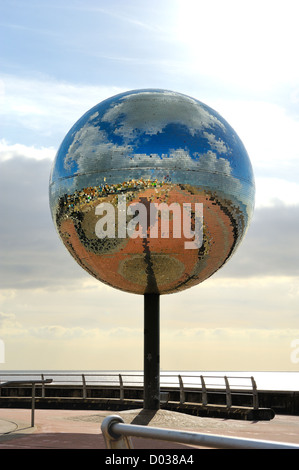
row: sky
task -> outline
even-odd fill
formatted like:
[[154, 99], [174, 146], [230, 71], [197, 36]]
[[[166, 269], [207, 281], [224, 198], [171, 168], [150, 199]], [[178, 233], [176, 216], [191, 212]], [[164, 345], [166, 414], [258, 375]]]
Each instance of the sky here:
[[60, 241], [51, 219], [48, 197], [49, 176], [55, 155], [63, 138], [75, 122], [94, 105], [117, 93], [140, 88], [161, 88], [187, 94], [203, 102], [221, 114], [235, 130], [243, 142], [251, 159], [256, 181], [256, 202], [253, 220], [242, 245], [226, 265], [209, 279], [182, 293], [161, 296], [161, 370], [231, 371], [278, 370], [299, 371], [299, 356], [293, 347], [299, 344], [299, 123], [298, 0], [254, 0], [150, 0], [0, 0], [0, 339], [1, 345], [0, 370], [143, 370], [143, 297], [118, 291], [95, 280], [75, 262]]

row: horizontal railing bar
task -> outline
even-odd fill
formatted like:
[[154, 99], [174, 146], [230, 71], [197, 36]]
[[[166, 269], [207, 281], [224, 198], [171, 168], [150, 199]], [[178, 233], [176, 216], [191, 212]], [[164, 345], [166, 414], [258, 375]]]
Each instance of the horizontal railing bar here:
[[[66, 375], [62, 376], [58, 376], [54, 374], [43, 374], [46, 376], [52, 377], [56, 383], [65, 383], [65, 380], [60, 380], [56, 377], [63, 377], [67, 379], [67, 383], [77, 383], [82, 381], [82, 375], [74, 376]], [[91, 383], [95, 383], [98, 382], [110, 384], [114, 382], [110, 380], [103, 380], [103, 378], [108, 376], [91, 376], [96, 380], [88, 380], [92, 377], [84, 375], [86, 379]], [[220, 388], [225, 388], [225, 383], [210, 383], [205, 380], [207, 389], [213, 387]], [[236, 390], [241, 388], [248, 389], [252, 389], [251, 385], [237, 384], [230, 384], [230, 388]], [[184, 387], [191, 388], [200, 388], [200, 384], [194, 383], [184, 382]], [[169, 382], [163, 381], [161, 386], [177, 386], [180, 382]], [[135, 381], [134, 384], [143, 384], [143, 381]], [[71, 377], [77, 377], [79, 380], [70, 380]], [[109, 377], [114, 377], [118, 380], [118, 375], [111, 376]], [[129, 380], [125, 380], [124, 379], [124, 383], [132, 382]], [[123, 380], [125, 377], [130, 378], [129, 376], [122, 376]], [[7, 375], [2, 375], [4, 379], [4, 377], [10, 377]], [[14, 374], [13, 377], [19, 377]], [[26, 377], [24, 374], [22, 377]]]
[[[228, 402], [231, 406], [231, 396], [238, 395], [252, 396], [253, 406], [256, 410], [258, 407], [258, 400], [257, 389], [253, 377], [249, 376], [230, 376], [208, 375], [180, 374], [169, 374], [161, 372], [160, 376], [161, 382], [160, 387], [162, 391], [180, 390], [180, 403], [185, 403], [185, 391], [193, 392], [202, 394], [203, 403], [208, 404], [208, 396], [215, 394], [226, 394]], [[134, 373], [126, 372], [122, 373], [106, 372], [88, 372], [84, 373], [74, 372], [69, 373], [48, 371], [44, 373], [36, 372], [29, 372], [25, 373], [17, 372], [2, 373], [0, 377], [0, 383], [5, 378], [11, 377], [12, 380], [18, 377], [34, 379], [32, 377], [51, 377], [52, 386], [74, 387], [74, 386], [82, 388], [83, 392], [83, 398], [86, 397], [87, 388], [92, 387], [112, 388], [120, 387], [120, 396], [123, 397], [125, 389], [139, 389], [144, 386], [144, 378], [143, 373]], [[43, 398], [45, 395], [45, 385], [43, 385]], [[248, 385], [243, 382], [250, 381]], [[191, 382], [190, 383], [190, 379], [195, 379]], [[239, 383], [242, 379], [243, 383]]]
[[277, 442], [261, 440], [252, 440], [244, 438], [239, 438], [216, 435], [197, 433], [192, 432], [141, 426], [123, 423], [121, 417], [113, 415], [104, 419], [102, 425], [102, 431], [106, 440], [118, 441], [122, 436], [137, 437], [160, 440], [198, 446], [201, 447], [207, 447], [221, 449], [234, 449], [238, 448], [245, 449], [299, 449], [299, 445], [288, 443]]
[[[79, 373], [54, 373], [48, 372], [50, 373], [44, 372], [46, 373], [1, 373], [1, 376], [21, 376], [23, 377], [41, 376], [41, 375], [54, 377], [82, 377], [82, 375], [89, 377], [118, 377], [120, 373], [83, 373], [85, 374]], [[171, 375], [161, 373], [161, 378], [168, 378], [173, 377], [178, 378], [178, 375], [180, 375], [184, 378], [192, 378], [199, 379], [201, 376], [193, 375], [187, 375], [183, 374]], [[143, 379], [143, 374], [139, 374], [121, 373], [122, 377], [142, 377]], [[248, 376], [244, 377], [230, 376], [226, 376], [229, 379], [243, 379], [245, 380], [252, 378]], [[216, 376], [204, 375], [205, 379], [216, 378], [223, 379], [224, 376]]]
[[14, 385], [29, 385], [40, 384], [51, 383], [52, 381], [52, 379], [47, 379], [45, 380], [34, 380], [28, 381], [30, 380], [22, 381], [11, 381], [5, 382], [0, 384], [0, 387]]
[[[86, 379], [92, 378], [96, 380], [89, 380], [90, 383], [101, 382], [101, 383], [105, 382], [110, 385], [113, 382], [109, 380], [103, 380], [103, 378], [107, 377], [111, 378], [114, 377], [118, 380], [119, 374], [93, 374], [95, 375], [87, 374], [83, 374]], [[43, 374], [45, 376], [52, 377], [57, 383], [66, 382], [61, 380], [57, 379], [62, 377], [68, 379], [67, 383], [76, 383], [77, 380], [69, 380], [74, 377], [78, 378], [78, 379], [78, 383], [82, 381], [82, 374]], [[210, 383], [207, 379], [210, 377], [205, 377], [206, 387], [214, 387], [221, 388], [225, 387], [225, 383]], [[27, 377], [34, 377], [34, 374], [2, 374], [1, 377], [20, 377], [18, 376]], [[234, 384], [230, 383], [230, 389], [246, 388], [250, 389], [253, 388], [249, 385], [241, 384]], [[184, 387], [190, 388], [194, 387], [198, 388], [199, 384], [184, 381]], [[177, 386], [179, 383], [179, 381], [175, 382], [163, 381], [161, 385], [164, 386], [170, 385]], [[130, 377], [144, 377], [133, 375], [123, 375], [121, 374], [124, 382], [130, 382], [130, 380], [124, 380], [124, 378], [130, 379]], [[138, 381], [132, 383], [136, 384], [143, 384], [143, 380]], [[40, 376], [41, 374], [36, 374], [36, 376]], [[183, 380], [186, 377], [182, 376]], [[194, 377], [198, 379], [200, 377]], [[178, 378], [178, 376], [175, 377]]]

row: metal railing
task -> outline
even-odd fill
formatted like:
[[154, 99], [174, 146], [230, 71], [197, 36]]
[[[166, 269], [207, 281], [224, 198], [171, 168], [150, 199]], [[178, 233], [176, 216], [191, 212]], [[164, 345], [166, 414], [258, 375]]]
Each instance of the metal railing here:
[[[209, 395], [216, 394], [225, 394], [226, 404], [227, 408], [231, 408], [233, 405], [233, 395], [239, 395], [251, 397], [252, 405], [253, 409], [258, 409], [259, 405], [257, 386], [253, 376], [218, 376], [208, 375], [206, 376], [202, 375], [198, 376], [188, 375], [184, 376], [178, 375], [179, 388], [180, 394], [180, 404], [186, 403], [186, 392], [192, 390], [201, 391], [201, 401], [203, 406], [213, 403], [209, 401]], [[200, 379], [200, 383], [196, 384], [185, 381], [186, 379], [195, 378]], [[169, 375], [165, 377], [177, 377]]]
[[5, 386], [15, 385], [19, 386], [20, 385], [30, 385], [32, 386], [31, 399], [31, 427], [34, 427], [35, 417], [35, 408], [36, 388], [36, 384], [42, 384], [43, 386], [52, 382], [52, 379], [47, 379], [45, 380], [41, 379], [43, 380], [38, 380], [24, 381], [20, 380], [12, 381], [5, 382], [0, 384], [0, 389]]
[[218, 435], [207, 434], [159, 428], [128, 424], [125, 424], [122, 418], [117, 415], [112, 415], [105, 418], [102, 423], [101, 428], [105, 441], [107, 449], [132, 449], [133, 445], [131, 437], [143, 438], [161, 440], [170, 442], [174, 442], [191, 446], [219, 449], [299, 449], [299, 445], [288, 443], [260, 440], [256, 440], [241, 438], [229, 437]]
[[[186, 402], [186, 396], [188, 392], [193, 392], [201, 394], [201, 405], [206, 406], [213, 403], [213, 395], [220, 394], [225, 396], [225, 401], [227, 408], [233, 407], [233, 397], [236, 395], [250, 396], [253, 409], [259, 409], [257, 386], [253, 377], [245, 376], [226, 376], [175, 374], [162, 374], [160, 380], [161, 384], [161, 402], [167, 403], [170, 391], [179, 391], [179, 400], [181, 405]], [[89, 387], [111, 388], [119, 388], [119, 400], [125, 400], [125, 391], [134, 388], [139, 389], [143, 387], [143, 375], [132, 373], [33, 373], [3, 373], [0, 377], [0, 381], [5, 378], [6, 380], [10, 378], [15, 382], [20, 377], [24, 380], [30, 381], [35, 380], [40, 380], [41, 385], [41, 397], [46, 398], [46, 385], [51, 377], [52, 386], [64, 386], [68, 387], [75, 386], [81, 388], [81, 398], [87, 398], [87, 391]]]

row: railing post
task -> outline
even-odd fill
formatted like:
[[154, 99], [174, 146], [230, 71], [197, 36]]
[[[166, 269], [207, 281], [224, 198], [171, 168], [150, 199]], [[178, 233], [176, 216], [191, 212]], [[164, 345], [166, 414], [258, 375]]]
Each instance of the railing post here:
[[86, 398], [87, 397], [86, 388], [86, 381], [85, 376], [86, 375], [82, 374], [82, 378], [83, 392], [83, 398]]
[[31, 427], [34, 427], [34, 422], [35, 406], [35, 384], [33, 381], [32, 386], [32, 401], [31, 418]]
[[204, 379], [204, 378], [201, 374], [200, 379], [201, 379], [202, 393], [202, 404], [205, 406], [207, 406], [208, 402], [207, 393], [206, 385]]
[[185, 394], [183, 381], [181, 375], [178, 375], [179, 382], [180, 388], [180, 404], [183, 404], [185, 401]]
[[253, 391], [253, 407], [254, 409], [258, 409], [259, 408], [258, 397], [257, 388], [255, 380], [253, 376], [251, 376], [252, 387]]
[[44, 374], [41, 374], [41, 380], [43, 381], [42, 384], [42, 398], [46, 397], [45, 396], [45, 387], [44, 378]]
[[228, 408], [230, 408], [232, 405], [232, 400], [230, 387], [228, 379], [225, 375], [224, 377], [226, 389], [226, 403]]
[[121, 374], [119, 374], [119, 378], [120, 390], [120, 400], [124, 400], [124, 391], [123, 380]]

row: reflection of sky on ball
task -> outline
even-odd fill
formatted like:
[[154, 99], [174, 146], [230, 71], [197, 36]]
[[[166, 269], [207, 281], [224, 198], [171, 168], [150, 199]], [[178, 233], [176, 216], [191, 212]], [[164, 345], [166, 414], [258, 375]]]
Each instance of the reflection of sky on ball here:
[[[159, 90], [141, 90], [121, 94], [104, 101], [90, 110], [74, 125], [65, 138], [57, 154], [50, 181], [50, 200], [53, 218], [64, 244], [81, 266], [101, 281], [123, 290], [142, 294], [146, 292], [170, 293], [185, 289], [201, 282], [220, 268], [232, 254], [245, 233], [252, 215], [254, 200], [254, 183], [252, 169], [246, 150], [237, 135], [221, 116], [205, 105], [192, 98], [174, 92]], [[166, 239], [100, 240], [95, 236], [94, 228], [98, 219], [95, 215], [95, 206], [105, 200], [116, 204], [117, 197], [123, 191], [131, 201], [195, 203], [203, 203], [204, 231], [204, 244], [199, 250], [184, 250], [184, 240]]]

